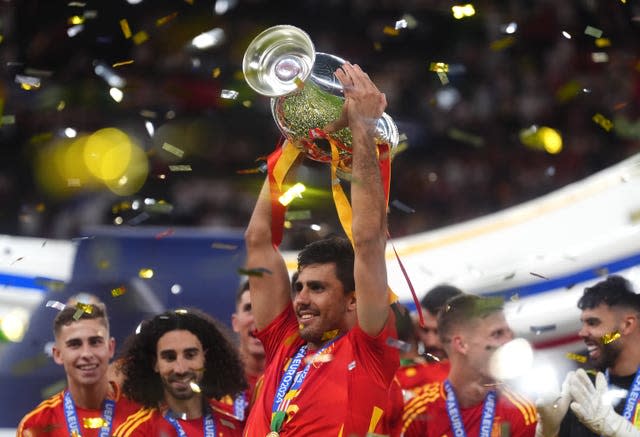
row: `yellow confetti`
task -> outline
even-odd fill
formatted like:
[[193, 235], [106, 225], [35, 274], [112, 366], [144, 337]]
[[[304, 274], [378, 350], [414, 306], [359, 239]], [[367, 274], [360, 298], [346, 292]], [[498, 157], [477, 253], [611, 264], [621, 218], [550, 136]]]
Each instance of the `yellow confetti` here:
[[294, 78], [294, 82], [296, 85], [298, 89], [300, 89], [304, 88], [304, 83], [299, 77], [295, 77], [297, 78]]
[[143, 43], [149, 39], [149, 35], [144, 31], [140, 31], [133, 36], [133, 40], [136, 45], [139, 45]]
[[134, 60], [129, 60], [125, 61], [117, 62], [111, 65], [115, 68], [118, 67], [125, 65], [133, 64], [134, 62]]
[[117, 297], [122, 295], [126, 292], [126, 288], [124, 286], [120, 286], [111, 290], [111, 294], [113, 297]]
[[613, 128], [613, 122], [605, 117], [601, 114], [600, 113], [596, 113], [592, 118], [593, 121], [599, 125], [608, 132]]
[[440, 72], [445, 73], [449, 72], [449, 67], [447, 63], [441, 62], [431, 62], [430, 65], [429, 70], [433, 72]]
[[493, 41], [490, 45], [490, 49], [494, 51], [500, 51], [505, 49], [513, 45], [516, 41], [516, 39], [512, 36], [508, 36], [495, 41]]
[[573, 80], [561, 86], [556, 93], [556, 98], [559, 102], [563, 103], [573, 98], [579, 94], [583, 87], [582, 87], [577, 81]]
[[570, 352], [566, 354], [566, 357], [570, 359], [581, 363], [585, 363], [587, 361], [587, 357], [586, 356], [573, 353], [570, 353]]
[[83, 24], [85, 20], [84, 21], [84, 17], [78, 16], [73, 16], [68, 19], [68, 23], [72, 25], [74, 25]]
[[252, 102], [249, 100], [244, 100], [242, 103], [243, 106], [247, 108], [251, 107], [252, 106]]
[[373, 45], [375, 51], [381, 51], [382, 49], [382, 45], [381, 43], [376, 41]]
[[329, 340], [334, 338], [338, 335], [339, 331], [339, 329], [337, 329], [333, 330], [324, 332], [322, 336], [321, 341], [324, 341]]
[[602, 340], [603, 344], [609, 344], [615, 341], [621, 337], [621, 336], [620, 332], [616, 331], [617, 332], [609, 333], [605, 334], [602, 338]]
[[175, 12], [173, 13], [168, 15], [160, 18], [156, 20], [156, 26], [160, 27], [166, 24], [170, 21], [174, 19], [177, 15], [179, 13]]
[[120, 22], [121, 29], [126, 39], [127, 39], [131, 38], [132, 34], [132, 33], [127, 20], [125, 19], [121, 19]]
[[451, 10], [454, 18], [459, 19], [475, 15], [475, 7], [471, 4], [466, 4], [464, 5], [460, 5], [452, 6]]
[[192, 391], [196, 393], [201, 393], [201, 389], [200, 389], [199, 385], [194, 382], [190, 382], [189, 385]]
[[217, 78], [219, 77], [221, 73], [221, 69], [219, 67], [215, 67], [212, 72], [212, 76], [213, 78]]
[[611, 45], [611, 41], [607, 38], [597, 38], [595, 41], [596, 46], [600, 48], [606, 47], [610, 47]]
[[385, 26], [383, 30], [383, 33], [390, 36], [398, 36], [399, 34], [399, 30], [391, 26]]
[[290, 188], [283, 194], [277, 199], [283, 206], [287, 206], [293, 201], [295, 197], [302, 197], [301, 195], [306, 189], [305, 185], [301, 183], [297, 183]]
[[90, 429], [94, 429], [101, 428], [108, 425], [105, 419], [101, 417], [92, 417], [90, 418], [83, 418], [83, 422], [84, 428]]
[[140, 278], [147, 279], [149, 279], [153, 277], [154, 276], [154, 272], [152, 269], [148, 268], [142, 268], [144, 269], [140, 269], [138, 274]]
[[165, 142], [162, 147], [162, 149], [168, 152], [173, 154], [181, 159], [184, 155], [184, 151], [170, 144]]

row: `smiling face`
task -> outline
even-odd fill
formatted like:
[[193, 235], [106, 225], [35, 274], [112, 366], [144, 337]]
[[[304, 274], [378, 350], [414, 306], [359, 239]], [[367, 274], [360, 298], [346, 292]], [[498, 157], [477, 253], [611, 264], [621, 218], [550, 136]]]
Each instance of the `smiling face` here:
[[108, 330], [100, 319], [80, 319], [69, 324], [61, 326], [56, 338], [55, 344], [53, 348], [53, 358], [56, 363], [63, 366], [67, 375], [67, 380], [70, 387], [91, 386], [105, 382], [109, 361], [113, 356], [115, 349], [115, 342], [113, 338], [109, 338]]
[[232, 323], [233, 331], [237, 333], [239, 337], [239, 346], [240, 352], [244, 355], [251, 355], [258, 358], [264, 357], [264, 348], [260, 340], [255, 337], [253, 333], [256, 328], [251, 304], [250, 294], [249, 290], [245, 290], [242, 294], [236, 308], [236, 312], [232, 316]]
[[344, 287], [337, 277], [334, 262], [325, 264], [312, 264], [305, 267], [301, 270], [294, 285], [293, 296], [293, 304], [299, 325], [301, 337], [312, 345], [317, 347], [326, 340], [326, 333], [337, 329], [344, 332], [350, 328], [355, 314], [355, 299], [353, 291], [345, 294]]
[[154, 369], [160, 376], [166, 397], [169, 396], [180, 401], [190, 399], [199, 394], [192, 390], [190, 383], [200, 384], [203, 377], [205, 360], [205, 356], [201, 342], [194, 334], [186, 330], [173, 330], [166, 333], [159, 338], [156, 348], [156, 362]]
[[613, 338], [613, 335], [621, 329], [619, 318], [616, 310], [603, 303], [593, 308], [582, 310], [581, 317], [582, 329], [578, 332], [587, 347], [589, 360], [597, 369], [604, 369], [613, 366], [621, 352], [623, 339], [618, 339], [607, 343], [603, 340], [607, 337]]

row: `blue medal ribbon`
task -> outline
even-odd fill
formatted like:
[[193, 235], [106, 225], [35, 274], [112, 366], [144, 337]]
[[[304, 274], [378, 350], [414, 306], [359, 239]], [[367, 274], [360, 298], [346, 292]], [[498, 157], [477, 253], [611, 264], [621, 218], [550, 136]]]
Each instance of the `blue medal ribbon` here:
[[[271, 431], [277, 432], [281, 429], [284, 419], [283, 415], [289, 402], [284, 402], [286, 395], [291, 392], [299, 390], [306, 377], [313, 362], [313, 359], [308, 362], [302, 371], [297, 372], [307, 352], [308, 344], [303, 344], [296, 353], [287, 367], [280, 382], [273, 401], [272, 410]], [[314, 355], [314, 357], [319, 355], [337, 340], [341, 337], [341, 334], [330, 341], [318, 351]]]
[[[65, 417], [69, 435], [72, 436], [81, 436], [79, 420], [76, 411], [75, 404], [69, 391], [67, 389], [64, 394], [63, 404]], [[103, 403], [103, 408], [102, 417], [106, 423], [100, 428], [99, 437], [110, 437], [115, 409], [115, 401], [110, 399], [105, 399]]]
[[[447, 397], [446, 400], [446, 406], [454, 437], [466, 437], [466, 432], [454, 391], [449, 380], [444, 380], [444, 386]], [[480, 425], [479, 437], [490, 437], [494, 421], [496, 405], [496, 391], [493, 390], [488, 392], [485, 398]]]
[[246, 397], [246, 393], [243, 391], [236, 396], [234, 400], [234, 414], [240, 421], [244, 421], [245, 417], [245, 410], [248, 404]]
[[[209, 410], [203, 418], [203, 427], [204, 437], [217, 437], [215, 422], [212, 415]], [[180, 424], [171, 411], [168, 411], [163, 417], [173, 426], [177, 433], [179, 437], [187, 437], [186, 433]]]
[[[624, 408], [623, 412], [623, 416], [627, 421], [632, 422], [635, 409], [637, 404], [640, 397], [640, 368], [639, 368], [629, 389]], [[606, 379], [609, 384], [609, 373], [608, 368], [605, 373]]]

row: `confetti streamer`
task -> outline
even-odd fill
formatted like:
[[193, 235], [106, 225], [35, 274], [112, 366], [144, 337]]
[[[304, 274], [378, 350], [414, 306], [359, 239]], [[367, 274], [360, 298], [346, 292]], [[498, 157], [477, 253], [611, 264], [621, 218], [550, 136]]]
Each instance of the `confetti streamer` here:
[[62, 311], [66, 306], [66, 305], [58, 301], [53, 300], [49, 300], [46, 304], [46, 307], [54, 308], [60, 311]]
[[111, 67], [115, 67], [114, 68], [126, 65], [129, 65], [134, 63], [134, 60], [127, 60], [125, 61], [117, 62], [111, 65], [113, 66]]
[[184, 151], [179, 148], [172, 145], [166, 142], [162, 145], [162, 149], [180, 158], [184, 157]]
[[603, 32], [599, 29], [588, 25], [585, 29], [584, 34], [591, 36], [595, 38], [599, 38], [601, 37]]
[[191, 165], [170, 165], [169, 168], [170, 171], [175, 172], [188, 172], [192, 171]]

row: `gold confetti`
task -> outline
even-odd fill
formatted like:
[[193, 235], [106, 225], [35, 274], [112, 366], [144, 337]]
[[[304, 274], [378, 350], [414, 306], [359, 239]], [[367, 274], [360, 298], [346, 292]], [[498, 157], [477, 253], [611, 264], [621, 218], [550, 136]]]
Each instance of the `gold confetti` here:
[[298, 89], [300, 89], [304, 88], [304, 83], [299, 77], [295, 77], [297, 78], [294, 78], [294, 82], [296, 85]]
[[166, 142], [162, 145], [162, 149], [180, 158], [184, 157], [184, 151]]
[[199, 385], [194, 382], [190, 382], [189, 385], [192, 391], [196, 393], [201, 393], [201, 389], [200, 389]]
[[156, 20], [156, 26], [160, 27], [166, 24], [170, 21], [174, 19], [177, 15], [179, 13], [175, 12], [173, 13], [168, 15], [160, 18]]
[[105, 419], [101, 417], [92, 417], [90, 418], [83, 418], [83, 424], [84, 428], [90, 429], [94, 429], [101, 428], [108, 425]]
[[600, 48], [606, 47], [610, 47], [611, 45], [611, 41], [607, 38], [597, 38], [595, 41], [596, 46]]
[[68, 19], [68, 24], [75, 25], [83, 24], [85, 20], [84, 21], [84, 17], [78, 16], [73, 16]]
[[500, 51], [505, 49], [513, 45], [516, 41], [516, 39], [512, 36], [508, 36], [492, 42], [491, 41], [490, 48], [491, 50], [496, 51]]
[[140, 269], [138, 275], [139, 277], [145, 279], [149, 279], [153, 277], [154, 276], [154, 272], [152, 269], [148, 268], [142, 268], [144, 269]]
[[329, 340], [334, 338], [338, 335], [339, 331], [339, 329], [334, 329], [336, 330], [332, 330], [324, 332], [321, 338], [321, 341], [324, 341]]
[[278, 198], [279, 203], [285, 206], [289, 205], [296, 197], [302, 197], [301, 195], [306, 189], [305, 185], [301, 183], [296, 183]]
[[149, 39], [149, 38], [148, 34], [144, 31], [140, 31], [133, 36], [133, 40], [136, 45], [139, 45], [143, 43]]
[[600, 113], [596, 113], [592, 118], [593, 121], [599, 125], [608, 132], [613, 128], [613, 122], [605, 117], [601, 114]]
[[602, 30], [596, 28], [591, 26], [587, 26], [585, 29], [584, 33], [595, 38], [600, 38], [602, 35]]
[[121, 286], [111, 290], [111, 293], [112, 297], [117, 297], [122, 295], [125, 294], [126, 290], [127, 289], [123, 286]]
[[556, 93], [556, 99], [562, 103], [567, 101], [573, 98], [579, 94], [583, 87], [582, 87], [577, 81], [573, 80], [561, 86]]
[[612, 333], [608, 333], [603, 336], [602, 339], [603, 344], [609, 344], [619, 339], [621, 336], [620, 332], [616, 331]]
[[570, 353], [570, 352], [566, 354], [566, 357], [572, 360], [576, 361], [580, 363], [584, 363], [587, 361], [587, 357], [586, 356], [573, 353]]
[[111, 65], [115, 68], [118, 67], [125, 65], [133, 64], [134, 62], [134, 60], [129, 60], [125, 61], [117, 62]]
[[449, 66], [447, 63], [441, 62], [431, 62], [429, 68], [430, 71], [435, 72], [440, 72], [445, 73], [449, 72]]
[[192, 171], [191, 165], [170, 165], [169, 168], [170, 171], [175, 172], [188, 172]]
[[121, 19], [120, 22], [119, 21], [123, 33], [126, 39], [127, 39], [131, 38], [132, 34], [127, 20], [125, 19]]
[[381, 51], [382, 49], [382, 44], [379, 42], [374, 42], [374, 44], [373, 46], [375, 51]]
[[399, 34], [399, 30], [391, 26], [385, 26], [383, 30], [383, 33], [390, 36], [398, 36]]
[[221, 69], [218, 67], [217, 67], [212, 70], [212, 76], [213, 78], [217, 78], [219, 77], [221, 73]]

